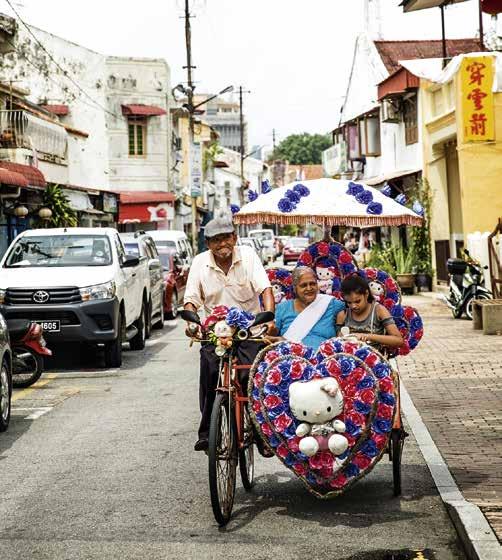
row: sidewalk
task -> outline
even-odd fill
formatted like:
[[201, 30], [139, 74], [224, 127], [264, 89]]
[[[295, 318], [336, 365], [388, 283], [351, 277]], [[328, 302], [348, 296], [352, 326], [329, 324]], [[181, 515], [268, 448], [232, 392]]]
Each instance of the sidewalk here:
[[498, 539], [502, 544], [502, 336], [486, 336], [472, 329], [472, 322], [465, 320], [455, 320], [447, 308], [434, 298], [418, 295], [404, 298], [405, 303], [416, 307], [425, 322], [425, 334], [418, 348], [407, 357], [400, 359], [401, 377], [413, 401], [465, 499], [479, 507], [490, 524]]

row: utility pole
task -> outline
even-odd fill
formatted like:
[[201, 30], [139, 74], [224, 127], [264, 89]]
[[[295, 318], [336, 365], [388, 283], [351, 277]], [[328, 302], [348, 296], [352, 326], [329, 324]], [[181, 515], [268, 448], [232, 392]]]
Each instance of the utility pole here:
[[273, 153], [275, 152], [276, 146], [276, 134], [275, 127], [272, 132], [273, 144]]
[[245, 154], [244, 153], [244, 126], [243, 103], [243, 93], [250, 93], [250, 91], [244, 91], [242, 86], [239, 86], [239, 101], [240, 123], [240, 181], [241, 185], [240, 196], [241, 205], [245, 204], [244, 203], [244, 190], [245, 186], [244, 167]]

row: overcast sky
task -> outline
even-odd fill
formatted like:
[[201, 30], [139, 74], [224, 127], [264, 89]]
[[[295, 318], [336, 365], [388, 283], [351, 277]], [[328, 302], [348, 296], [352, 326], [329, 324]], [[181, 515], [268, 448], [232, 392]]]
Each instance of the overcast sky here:
[[[190, 0], [195, 17], [192, 21], [193, 60], [197, 68], [194, 75], [199, 92], [218, 91], [230, 84], [243, 86], [252, 92], [245, 97], [245, 110], [249, 123], [249, 143], [263, 145], [272, 142], [272, 128], [276, 129], [279, 140], [294, 132], [326, 132], [336, 126], [352, 58], [355, 38], [364, 29], [363, 0]], [[161, 57], [167, 60], [171, 68], [173, 86], [186, 79], [183, 67], [186, 61], [182, 13], [185, 0], [12, 0], [22, 17], [29, 23], [104, 54], [124, 56]], [[410, 39], [441, 38], [439, 8], [403, 15], [399, 0], [382, 0], [383, 32], [386, 39]], [[449, 38], [474, 36], [478, 29], [477, 0], [471, 0], [447, 8], [447, 34]], [[0, 11], [12, 14], [6, 0], [0, 0]]]

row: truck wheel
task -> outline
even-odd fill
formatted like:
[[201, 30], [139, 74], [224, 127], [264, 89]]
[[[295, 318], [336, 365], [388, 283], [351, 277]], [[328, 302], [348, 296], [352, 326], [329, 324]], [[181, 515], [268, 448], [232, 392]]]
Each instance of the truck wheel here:
[[143, 350], [145, 347], [146, 334], [146, 330], [147, 310], [145, 304], [143, 303], [140, 315], [138, 319], [135, 324], [136, 328], [138, 329], [138, 333], [130, 340], [130, 348], [135, 351], [139, 350]]
[[145, 338], [148, 339], [151, 337], [152, 329], [152, 313], [153, 311], [151, 298], [147, 306], [146, 318], [145, 329]]
[[7, 362], [4, 360], [1, 366], [0, 373], [0, 432], [6, 431], [8, 427], [10, 418], [11, 410], [12, 382], [10, 369]]
[[119, 326], [117, 338], [113, 341], [105, 344], [105, 350], [104, 354], [105, 358], [105, 367], [110, 368], [117, 368], [121, 367], [122, 363], [122, 345], [124, 329], [124, 320], [122, 312], [120, 312], [118, 322]]

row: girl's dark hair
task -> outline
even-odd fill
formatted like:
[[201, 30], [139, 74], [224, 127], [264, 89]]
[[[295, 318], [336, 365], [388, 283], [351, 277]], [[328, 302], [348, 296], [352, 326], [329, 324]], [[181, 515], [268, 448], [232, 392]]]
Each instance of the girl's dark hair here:
[[374, 297], [371, 292], [368, 282], [363, 278], [357, 274], [353, 274], [343, 279], [341, 286], [342, 295], [347, 296], [351, 294], [351, 293], [355, 293], [363, 295], [367, 293], [368, 295], [368, 302], [372, 303], [374, 301]]

